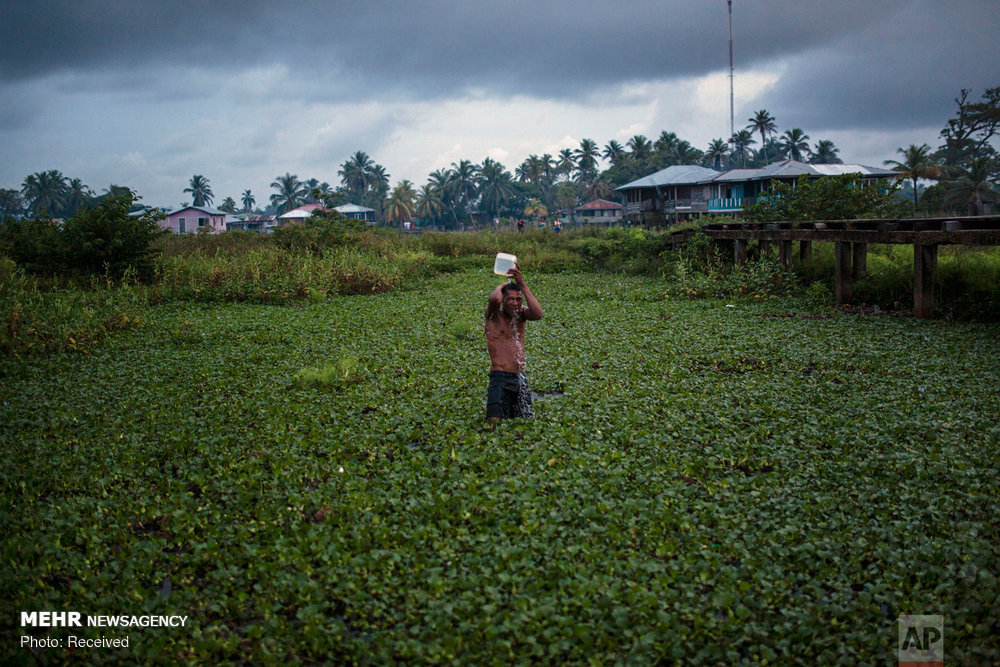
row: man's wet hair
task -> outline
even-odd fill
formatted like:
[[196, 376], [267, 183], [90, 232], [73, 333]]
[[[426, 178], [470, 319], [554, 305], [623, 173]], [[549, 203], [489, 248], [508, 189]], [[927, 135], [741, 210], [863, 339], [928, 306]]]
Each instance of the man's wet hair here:
[[510, 291], [516, 291], [521, 292], [521, 288], [517, 285], [519, 284], [513, 282], [509, 282], [502, 287], [501, 291], [504, 298]]

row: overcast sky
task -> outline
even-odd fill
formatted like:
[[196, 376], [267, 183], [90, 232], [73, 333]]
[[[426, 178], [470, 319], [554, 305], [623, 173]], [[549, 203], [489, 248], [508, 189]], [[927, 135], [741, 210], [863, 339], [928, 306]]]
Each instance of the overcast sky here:
[[[711, 139], [729, 137], [728, 26], [726, 0], [547, 0], [432, 2], [349, 0], [6, 0], [0, 18], [0, 187], [19, 188], [26, 175], [51, 168], [81, 179], [99, 193], [113, 183], [137, 188], [146, 203], [173, 208], [189, 198], [182, 191], [196, 172], [209, 178], [217, 204], [250, 188], [261, 205], [266, 204], [274, 178], [287, 172], [337, 185], [339, 165], [360, 149], [387, 168], [392, 186], [405, 178], [421, 186], [430, 172], [466, 158], [477, 163], [490, 156], [513, 170], [528, 154], [556, 153], [589, 137], [600, 145], [642, 133], [653, 141], [666, 129], [704, 150]], [[780, 131], [802, 127], [811, 140], [833, 139], [844, 162], [881, 166], [902, 145], [939, 142], [938, 133], [955, 111], [954, 98], [966, 87], [978, 98], [986, 87], [1000, 86], [1000, 2], [996, 0], [733, 0], [736, 129], [741, 129], [756, 109], [770, 110]]]

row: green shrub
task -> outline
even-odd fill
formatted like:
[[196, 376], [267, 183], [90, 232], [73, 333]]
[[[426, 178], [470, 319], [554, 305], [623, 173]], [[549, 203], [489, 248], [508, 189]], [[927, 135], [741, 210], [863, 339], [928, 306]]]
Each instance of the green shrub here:
[[139, 280], [147, 281], [152, 278], [156, 252], [154, 245], [157, 239], [167, 233], [156, 222], [163, 218], [161, 213], [148, 211], [137, 216], [130, 216], [129, 211], [137, 197], [129, 191], [113, 199], [108, 197], [92, 208], [85, 208], [65, 222], [61, 234], [67, 270], [78, 270], [90, 275], [105, 274], [114, 279], [119, 279], [132, 272]]
[[16, 221], [11, 219], [0, 225], [0, 253], [11, 259], [26, 271], [33, 274], [52, 273], [63, 265], [63, 246], [60, 229], [54, 221], [47, 219], [26, 220]]
[[133, 192], [127, 191], [114, 198], [104, 198], [92, 207], [85, 207], [61, 225], [49, 220], [13, 221], [0, 225], [0, 252], [12, 258], [28, 272], [45, 274], [76, 273], [93, 276], [102, 275], [118, 280], [127, 275], [146, 281], [152, 279], [157, 240], [166, 233], [157, 223], [163, 214], [149, 211], [136, 216], [129, 216], [129, 210], [138, 198]]
[[294, 225], [276, 228], [273, 234], [274, 241], [279, 247], [295, 252], [309, 253], [318, 255], [330, 248], [351, 244], [357, 237], [364, 225], [361, 221], [341, 217], [336, 219], [320, 218], [311, 218], [303, 225]]

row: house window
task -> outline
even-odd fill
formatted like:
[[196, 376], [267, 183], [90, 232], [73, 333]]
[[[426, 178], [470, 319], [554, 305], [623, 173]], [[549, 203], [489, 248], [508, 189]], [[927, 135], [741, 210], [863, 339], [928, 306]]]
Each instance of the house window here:
[[182, 217], [178, 219], [178, 233], [182, 234], [186, 232], [185, 228], [186, 218]]
[[198, 220], [198, 225], [199, 227], [203, 227], [207, 225], [208, 219], [203, 217], [199, 217]]

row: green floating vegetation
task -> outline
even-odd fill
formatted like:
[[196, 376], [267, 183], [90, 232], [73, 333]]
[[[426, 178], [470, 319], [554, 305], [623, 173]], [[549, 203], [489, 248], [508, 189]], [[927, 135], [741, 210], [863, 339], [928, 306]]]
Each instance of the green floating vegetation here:
[[[114, 333], [89, 353], [10, 359], [0, 391], [0, 630], [5, 662], [240, 663], [854, 664], [894, 662], [901, 614], [943, 614], [949, 661], [967, 665], [999, 662], [1000, 517], [1000, 328], [998, 324], [846, 314], [821, 302], [822, 284], [805, 296], [749, 291], [687, 299], [670, 277], [524, 272], [546, 313], [525, 334], [532, 389], [559, 399], [536, 401], [534, 419], [508, 421], [491, 430], [484, 421], [488, 359], [481, 333], [469, 334], [497, 281], [487, 267], [425, 278], [416, 288], [333, 298], [300, 306], [174, 300], [145, 306], [138, 328]], [[86, 615], [181, 615], [189, 618], [184, 628], [35, 628], [31, 635], [130, 638], [129, 647], [73, 654], [65, 649], [20, 649], [20, 611], [78, 611]], [[749, 286], [767, 282], [763, 268]]]
[[342, 355], [334, 362], [318, 367], [307, 367], [296, 372], [292, 377], [294, 383], [298, 386], [304, 388], [329, 388], [341, 383], [358, 381], [360, 368], [359, 361], [354, 355]]

